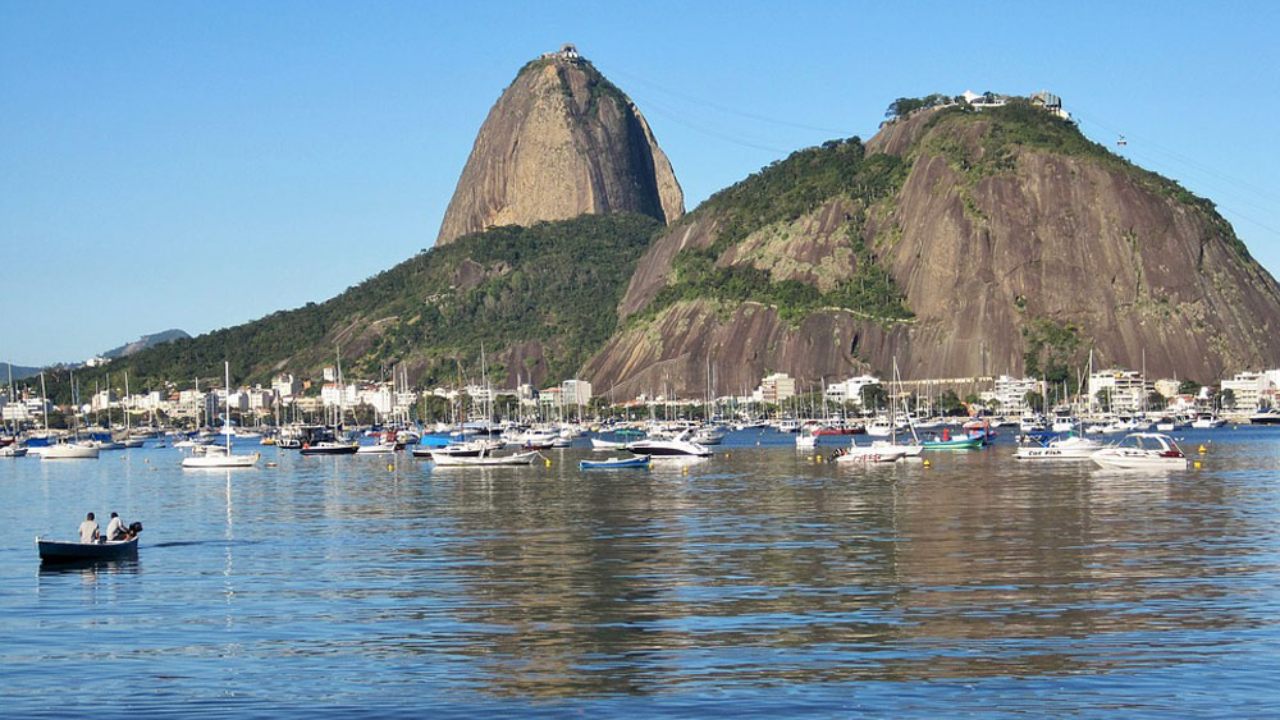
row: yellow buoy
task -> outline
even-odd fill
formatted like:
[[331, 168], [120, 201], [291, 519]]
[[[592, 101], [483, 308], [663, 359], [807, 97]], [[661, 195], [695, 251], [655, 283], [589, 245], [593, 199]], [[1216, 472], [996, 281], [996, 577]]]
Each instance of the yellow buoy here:
[[1202, 468], [1202, 464], [1201, 461], [1197, 460], [1193, 462], [1193, 467], [1198, 470]]
[[545, 467], [549, 468], [553, 465], [550, 459], [544, 459], [545, 465]]
[[394, 466], [391, 464], [389, 464], [386, 466], [388, 471], [390, 472], [394, 470]]
[[923, 467], [927, 467], [925, 468], [931, 467], [931, 461], [928, 459], [924, 459], [922, 465], [923, 463]]
[[1205, 445], [1201, 444], [1198, 448], [1198, 453], [1202, 455], [1207, 453], [1207, 449]]

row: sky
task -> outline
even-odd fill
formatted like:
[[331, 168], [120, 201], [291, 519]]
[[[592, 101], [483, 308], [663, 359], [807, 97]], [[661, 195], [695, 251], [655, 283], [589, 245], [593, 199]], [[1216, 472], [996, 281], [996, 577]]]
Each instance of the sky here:
[[1213, 200], [1263, 267], [1280, 277], [1280, 42], [1280, 2], [1081, 2], [885, 3], [825, 2], [420, 2], [250, 1], [82, 2], [0, 0], [0, 253], [7, 318], [0, 336], [0, 359], [27, 366], [80, 361], [145, 334], [177, 327], [195, 335], [330, 297], [430, 246], [477, 132], [492, 104], [526, 61], [570, 41], [638, 104], [672, 163], [690, 210], [709, 195], [795, 150], [836, 137], [872, 136], [892, 99], [941, 92], [1057, 93], [1089, 137]]

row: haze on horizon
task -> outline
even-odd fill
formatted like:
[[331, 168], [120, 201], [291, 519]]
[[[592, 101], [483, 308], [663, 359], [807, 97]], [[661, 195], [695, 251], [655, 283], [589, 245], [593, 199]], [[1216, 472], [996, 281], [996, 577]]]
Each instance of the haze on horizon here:
[[500, 2], [469, 7], [287, 3], [214, 5], [23, 3], [0, 1], [0, 138], [0, 232], [11, 312], [0, 359], [25, 366], [77, 360], [171, 326], [195, 335], [330, 297], [430, 246], [479, 126], [498, 95], [526, 61], [571, 41], [638, 104], [671, 161], [690, 210], [712, 193], [799, 148], [850, 135], [871, 136], [894, 97], [967, 90], [1028, 94], [1041, 88], [1059, 94], [1089, 137], [1212, 200], [1263, 266], [1280, 275], [1280, 151], [1270, 137], [1280, 106], [1280, 53], [1272, 40], [1280, 9], [1264, 2], [1213, 6], [1076, 8], [995, 4], [977, 9], [940, 3], [893, 9], [802, 5], [782, 11], [769, 4], [690, 6], [659, 2], [627, 15], [588, 3], [558, 3], [553, 9]]

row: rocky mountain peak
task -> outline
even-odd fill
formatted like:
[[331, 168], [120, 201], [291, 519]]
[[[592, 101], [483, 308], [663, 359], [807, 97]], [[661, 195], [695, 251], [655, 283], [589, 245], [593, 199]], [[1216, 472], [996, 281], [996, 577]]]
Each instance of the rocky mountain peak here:
[[524, 225], [591, 214], [635, 212], [669, 223], [684, 215], [682, 191], [669, 163], [642, 114], [630, 99], [569, 44], [559, 51], [545, 54], [525, 65], [495, 103], [481, 128], [441, 225], [437, 246], [496, 225]]

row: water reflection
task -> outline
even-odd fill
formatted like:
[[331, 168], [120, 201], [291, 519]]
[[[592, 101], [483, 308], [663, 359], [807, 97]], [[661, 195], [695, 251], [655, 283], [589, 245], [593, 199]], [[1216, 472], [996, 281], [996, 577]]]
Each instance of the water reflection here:
[[[148, 521], [138, 567], [39, 575], [36, 601], [0, 593], [0, 631], [39, 653], [0, 649], [3, 669], [54, 662], [66, 676], [91, 684], [98, 677], [83, 660], [85, 639], [136, 643], [139, 657], [163, 664], [166, 678], [141, 685], [188, 697], [335, 698], [356, 707], [398, 696], [409, 686], [425, 695], [521, 702], [531, 698], [697, 696], [765, 688], [831, 686], [843, 698], [846, 682], [891, 681], [920, 694], [951, 678], [975, 685], [1007, 678], [1124, 676], [1222, 664], [1262, 638], [1274, 648], [1280, 600], [1276, 568], [1279, 453], [1229, 445], [1212, 449], [1203, 470], [1159, 476], [1096, 473], [1088, 465], [1041, 467], [1013, 462], [1007, 449], [942, 456], [920, 463], [849, 467], [817, 461], [790, 448], [733, 447], [694, 463], [656, 463], [651, 470], [584, 474], [575, 465], [586, 451], [553, 452], [551, 467], [461, 468], [444, 473], [413, 457], [311, 460], [280, 451], [277, 467], [218, 474], [143, 470], [137, 462], [127, 483], [94, 467], [55, 481], [37, 466], [6, 485], [0, 520], [27, 536], [65, 521], [66, 507], [110, 504], [125, 486], [136, 500], [124, 510]], [[44, 677], [10, 671], [34, 697], [51, 692]], [[28, 567], [33, 554], [0, 550], [0, 568]], [[1268, 666], [1232, 663], [1232, 678], [1263, 679]]]

